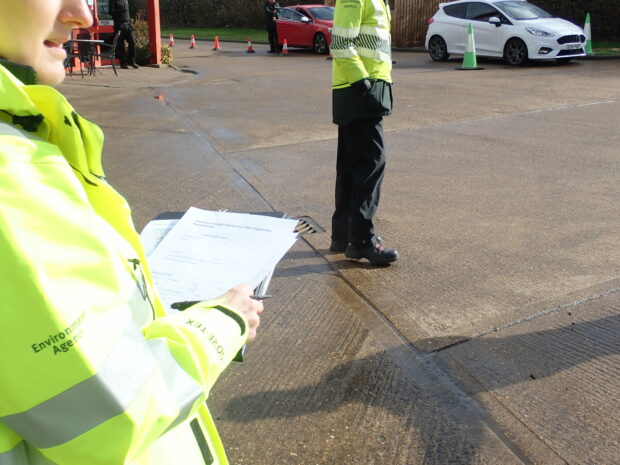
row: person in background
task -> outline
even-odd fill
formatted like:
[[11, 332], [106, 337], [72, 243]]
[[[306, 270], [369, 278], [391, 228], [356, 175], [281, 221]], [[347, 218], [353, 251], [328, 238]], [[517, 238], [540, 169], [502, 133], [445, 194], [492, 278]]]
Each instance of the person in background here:
[[[117, 46], [116, 55], [119, 59], [120, 63], [122, 69], [128, 69], [128, 65], [136, 69], [140, 66], [136, 63], [135, 38], [129, 12], [128, 0], [110, 0], [109, 7], [109, 14], [112, 16], [114, 24], [114, 32], [121, 31]], [[125, 42], [127, 42], [127, 53], [125, 50]]]
[[264, 0], [265, 26], [268, 33], [270, 48], [269, 53], [275, 53], [279, 51], [279, 47], [278, 43], [276, 22], [279, 5], [275, 0]]
[[101, 160], [103, 135], [99, 127], [80, 116], [60, 92], [51, 87], [65, 79], [63, 43], [70, 38], [72, 28], [89, 27], [93, 19], [84, 0], [0, 0], [0, 281], [0, 463], [15, 465], [174, 465], [227, 464], [226, 456], [205, 401], [216, 379], [247, 342], [255, 337], [263, 305], [252, 297], [251, 286], [242, 283], [215, 300], [195, 304], [183, 312], [167, 315], [153, 285], [147, 261], [126, 200], [106, 182]]
[[390, 14], [389, 5], [382, 0], [337, 0], [334, 13], [334, 23], [330, 48], [333, 59], [332, 72], [332, 100], [333, 122], [338, 125], [338, 138], [335, 195], [335, 209], [332, 219], [332, 232], [330, 250], [344, 253], [348, 259], [368, 259], [372, 264], [385, 265], [397, 260], [398, 252], [394, 249], [386, 248], [375, 231], [373, 219], [379, 203], [380, 191], [385, 169], [385, 154], [382, 118], [392, 112]]

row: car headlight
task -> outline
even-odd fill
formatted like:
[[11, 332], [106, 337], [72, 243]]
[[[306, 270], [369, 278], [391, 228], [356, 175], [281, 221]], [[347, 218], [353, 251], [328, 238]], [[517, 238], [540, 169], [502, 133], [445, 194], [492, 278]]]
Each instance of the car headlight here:
[[528, 27], [526, 28], [525, 28], [530, 34], [541, 37], [553, 37], [555, 34], [542, 30], [534, 28]]
[[328, 28], [328, 32], [331, 33], [332, 32], [332, 28]]

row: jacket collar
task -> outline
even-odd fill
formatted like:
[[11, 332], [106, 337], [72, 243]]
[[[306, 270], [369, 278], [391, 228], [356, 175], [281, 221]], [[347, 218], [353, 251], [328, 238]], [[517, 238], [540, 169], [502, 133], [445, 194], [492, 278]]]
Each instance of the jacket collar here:
[[0, 118], [14, 125], [18, 126], [59, 147], [68, 163], [90, 182], [96, 183], [98, 178], [104, 176], [101, 164], [101, 150], [103, 143], [103, 134], [97, 126], [85, 120], [78, 115], [62, 94], [52, 87], [44, 85], [27, 85], [14, 76], [2, 62], [0, 68]]
[[32, 67], [24, 65], [14, 62], [8, 60], [0, 56], [0, 65], [4, 66], [8, 70], [15, 76], [18, 80], [27, 85], [36, 84], [37, 80], [36, 73]]
[[8, 121], [12, 124], [20, 126], [29, 131], [34, 132], [38, 130], [43, 118], [33, 101], [30, 99], [25, 90], [25, 82], [31, 81], [36, 82], [36, 74], [32, 68], [8, 61], [0, 58], [0, 94], [2, 97], [0, 100], [0, 117]]

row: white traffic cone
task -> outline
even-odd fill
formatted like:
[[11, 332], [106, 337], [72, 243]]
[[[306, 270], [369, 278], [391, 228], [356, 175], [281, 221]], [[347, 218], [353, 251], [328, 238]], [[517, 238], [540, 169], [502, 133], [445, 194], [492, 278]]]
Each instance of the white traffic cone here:
[[470, 22], [467, 33], [468, 33], [466, 50], [464, 55], [463, 62], [461, 67], [455, 68], [458, 70], [479, 70], [484, 69], [477, 66], [477, 62], [475, 50], [475, 44], [472, 24]]
[[590, 18], [590, 13], [587, 13], [585, 22], [584, 33], [586, 39], [585, 44], [585, 52], [588, 56], [593, 54], [592, 45], [592, 38]]
[[248, 44], [247, 48], [246, 53], [255, 53], [255, 49], [254, 51], [252, 44], [251, 37], [248, 37]]

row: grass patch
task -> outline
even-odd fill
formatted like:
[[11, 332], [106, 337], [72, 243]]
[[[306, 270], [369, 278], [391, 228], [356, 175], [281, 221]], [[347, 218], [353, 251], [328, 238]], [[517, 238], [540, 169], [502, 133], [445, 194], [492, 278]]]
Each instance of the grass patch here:
[[616, 41], [593, 41], [592, 45], [593, 47], [593, 51], [595, 55], [608, 56], [620, 55], [620, 42]]
[[198, 39], [214, 40], [216, 35], [221, 40], [226, 40], [247, 41], [249, 36], [255, 42], [268, 42], [268, 38], [266, 30], [262, 29], [248, 29], [226, 28], [168, 28], [160, 30], [163, 37], [168, 37], [172, 32], [174, 39], [190, 39], [192, 34]]
[[[259, 42], [268, 43], [268, 39], [267, 32], [263, 29], [224, 28], [204, 28], [197, 27], [193, 28], [168, 28], [162, 29], [161, 33], [163, 37], [167, 37], [172, 33], [175, 39], [190, 39], [192, 33], [196, 39], [210, 40], [214, 40], [216, 34], [220, 40], [224, 40], [247, 41], [248, 37], [251, 37], [253, 42]], [[593, 50], [596, 55], [620, 55], [620, 42], [616, 41], [599, 41], [595, 40], [593, 43]]]

